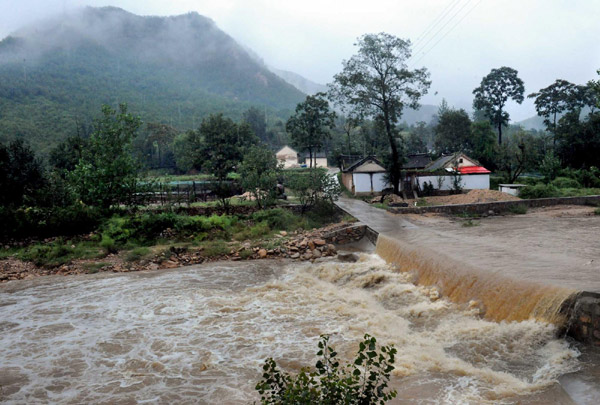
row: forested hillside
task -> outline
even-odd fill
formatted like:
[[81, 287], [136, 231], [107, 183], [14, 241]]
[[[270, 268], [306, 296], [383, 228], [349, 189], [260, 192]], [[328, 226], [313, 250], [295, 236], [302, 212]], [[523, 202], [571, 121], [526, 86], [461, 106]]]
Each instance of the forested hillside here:
[[88, 8], [18, 31], [0, 42], [0, 141], [21, 138], [28, 140], [34, 149], [44, 153], [66, 137], [75, 133], [77, 128], [88, 125], [100, 109], [101, 104], [128, 103], [130, 110], [148, 122], [161, 122], [183, 130], [198, 126], [202, 118], [211, 113], [222, 112], [236, 119], [251, 105], [262, 105], [283, 118], [305, 97], [302, 93], [257, 62], [240, 46], [209, 19], [194, 13], [171, 17], [140, 17], [117, 8], [103, 8]]

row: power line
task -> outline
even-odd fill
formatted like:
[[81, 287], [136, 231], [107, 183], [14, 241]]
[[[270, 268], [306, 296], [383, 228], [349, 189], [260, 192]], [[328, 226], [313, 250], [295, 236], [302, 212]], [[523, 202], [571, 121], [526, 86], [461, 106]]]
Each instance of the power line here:
[[450, 22], [452, 22], [470, 3], [471, 5], [472, 0], [467, 0], [459, 10], [448, 19], [444, 25], [431, 37], [430, 37], [428, 41], [418, 47], [419, 49], [415, 49], [414, 55], [424, 50], [428, 44], [438, 36]]
[[417, 38], [414, 44], [415, 48], [420, 42], [422, 42], [431, 30], [444, 19], [448, 14], [461, 0], [452, 0], [442, 11], [426, 28]]
[[434, 49], [436, 45], [440, 42], [452, 31], [480, 4], [483, 0], [479, 0], [472, 8], [468, 10], [466, 14], [453, 26], [436, 42], [424, 53], [415, 61], [412, 64], [413, 66], [417, 64], [423, 57], [427, 55], [430, 51]]

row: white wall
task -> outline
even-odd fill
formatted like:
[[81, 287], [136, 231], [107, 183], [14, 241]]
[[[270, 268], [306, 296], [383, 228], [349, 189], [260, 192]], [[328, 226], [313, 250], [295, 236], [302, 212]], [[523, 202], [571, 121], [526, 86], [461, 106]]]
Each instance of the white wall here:
[[354, 189], [355, 193], [371, 193], [371, 181], [369, 173], [353, 173]]
[[[489, 181], [489, 174], [475, 174], [471, 175], [461, 175], [461, 187], [468, 190], [473, 189], [489, 189], [490, 182]], [[438, 179], [441, 179], [441, 185], [440, 190], [449, 190], [453, 189], [453, 176], [419, 176], [417, 177], [421, 191], [425, 182], [433, 184], [434, 189], [438, 189]]]

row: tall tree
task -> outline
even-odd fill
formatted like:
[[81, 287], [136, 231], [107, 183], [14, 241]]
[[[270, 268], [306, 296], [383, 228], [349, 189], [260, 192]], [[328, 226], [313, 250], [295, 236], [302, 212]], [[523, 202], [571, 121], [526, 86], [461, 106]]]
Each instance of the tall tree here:
[[438, 153], [453, 153], [461, 151], [469, 152], [472, 148], [471, 129], [471, 121], [467, 112], [463, 109], [457, 110], [451, 109], [447, 109], [440, 114], [438, 123], [434, 130], [436, 135], [435, 140], [435, 147]]
[[391, 152], [390, 157], [389, 178], [395, 193], [399, 193], [399, 184], [401, 176], [401, 167], [403, 158], [400, 154], [401, 150], [398, 146], [399, 133], [397, 124], [405, 107], [418, 108], [420, 99], [427, 91], [431, 83], [428, 79], [429, 75], [425, 68], [410, 70], [405, 62], [411, 57], [410, 41], [401, 39], [386, 33], [364, 35], [357, 40], [358, 53], [343, 63], [343, 71], [334, 76], [334, 81], [330, 86], [330, 97], [338, 103], [350, 106], [361, 116], [370, 117], [383, 124]]
[[576, 85], [565, 80], [559, 79], [552, 84], [545, 88], [541, 89], [537, 92], [530, 94], [526, 97], [535, 99], [534, 103], [537, 112], [539, 116], [544, 118], [544, 123], [549, 131], [550, 131], [556, 136], [557, 120], [562, 113], [572, 110], [580, 103], [578, 99], [578, 94], [580, 90]]
[[44, 176], [40, 161], [36, 158], [34, 153], [28, 144], [21, 139], [12, 141], [7, 147], [0, 142], [0, 191], [0, 206], [19, 205], [25, 204], [26, 205], [35, 203], [36, 195], [46, 182]]
[[502, 126], [508, 124], [510, 118], [508, 113], [504, 109], [507, 101], [511, 99], [520, 104], [524, 101], [524, 83], [518, 76], [518, 71], [509, 67], [503, 67], [496, 69], [492, 69], [490, 73], [482, 79], [480, 86], [473, 90], [475, 96], [472, 107], [476, 110], [482, 110], [490, 121], [498, 130], [498, 143], [502, 145]]
[[264, 110], [258, 108], [253, 106], [246, 110], [243, 114], [242, 118], [244, 122], [248, 124], [252, 129], [255, 135], [262, 141], [266, 143], [270, 142], [267, 131], [267, 127], [266, 118]]
[[221, 114], [211, 115], [203, 120], [199, 129], [199, 132], [203, 140], [205, 156], [204, 168], [217, 178], [217, 182], [215, 191], [226, 211], [229, 211], [229, 198], [233, 190], [231, 182], [227, 181], [228, 175], [239, 167], [245, 153], [249, 147], [257, 143], [258, 141], [249, 125], [245, 123], [237, 124], [230, 119], [225, 117]]
[[131, 145], [136, 133], [141, 125], [141, 120], [127, 112], [127, 104], [121, 104], [118, 112], [107, 105], [102, 106], [102, 117], [94, 121], [94, 130], [88, 144], [84, 149], [80, 160], [69, 177], [81, 200], [87, 204], [107, 208], [116, 204], [127, 204], [132, 203], [132, 198], [137, 186], [137, 177], [138, 163], [132, 154]]
[[331, 137], [330, 131], [333, 127], [336, 114], [329, 110], [329, 104], [325, 97], [325, 93], [318, 93], [313, 96], [308, 96], [304, 102], [298, 104], [293, 115], [288, 120], [286, 124], [286, 130], [290, 133], [293, 144], [303, 151], [308, 151], [310, 160], [309, 166], [312, 167], [314, 153], [318, 151], [323, 147], [324, 141]]

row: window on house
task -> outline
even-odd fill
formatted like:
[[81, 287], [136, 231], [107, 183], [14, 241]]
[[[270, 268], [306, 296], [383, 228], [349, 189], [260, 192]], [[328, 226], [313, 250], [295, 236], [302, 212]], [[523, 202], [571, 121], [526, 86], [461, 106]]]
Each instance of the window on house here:
[[463, 158], [459, 158], [459, 163], [463, 163]]

